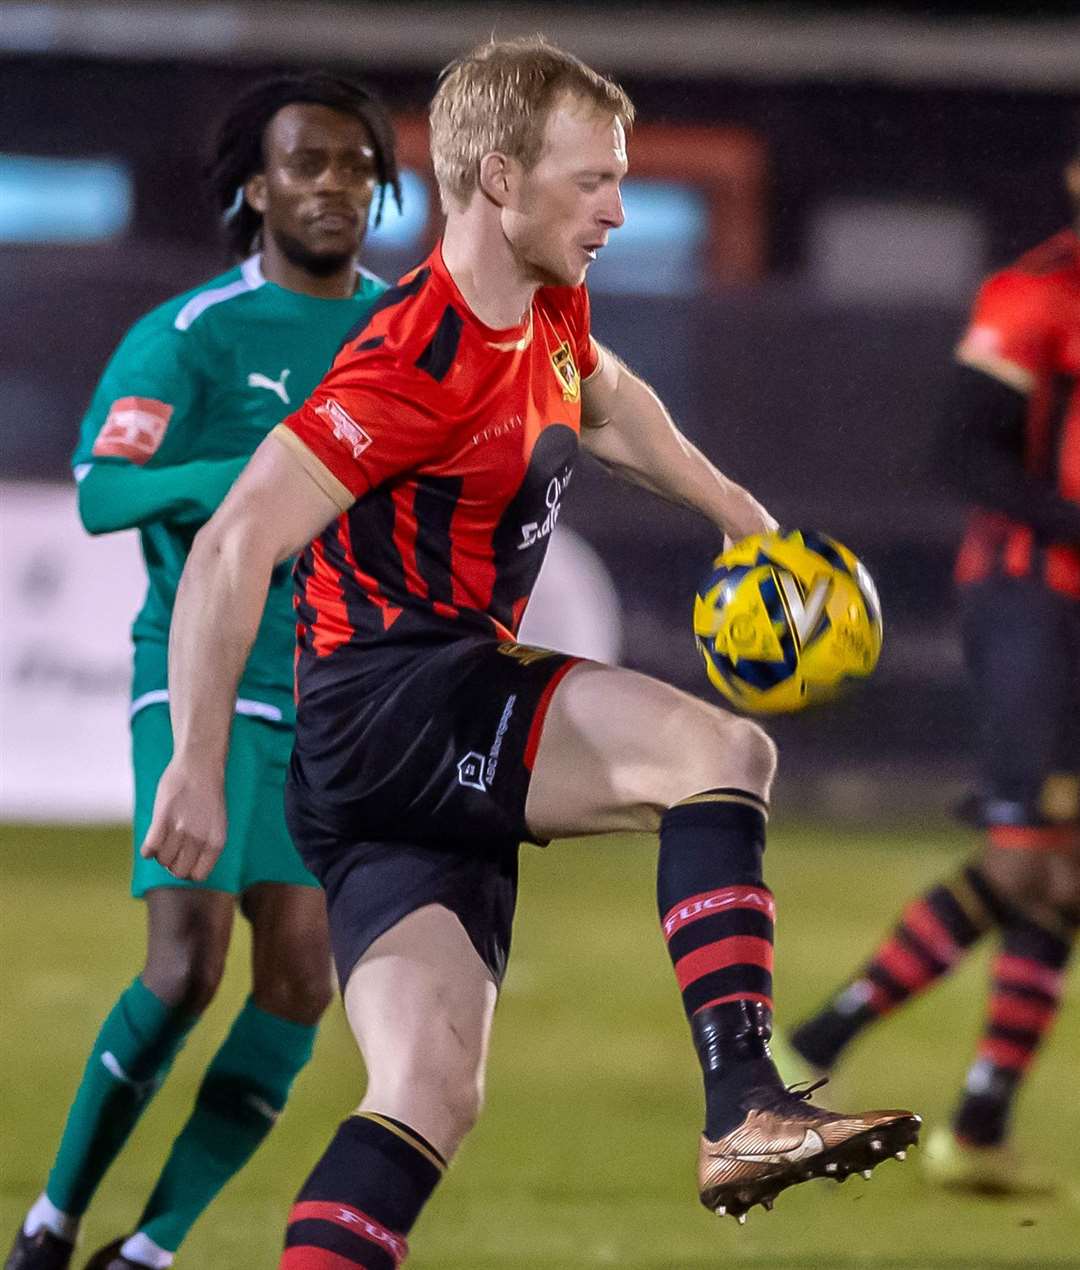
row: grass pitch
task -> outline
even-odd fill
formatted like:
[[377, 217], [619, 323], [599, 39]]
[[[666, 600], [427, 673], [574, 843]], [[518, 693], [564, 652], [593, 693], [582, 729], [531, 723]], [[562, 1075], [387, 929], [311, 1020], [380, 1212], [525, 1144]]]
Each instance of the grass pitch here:
[[[486, 1113], [413, 1235], [410, 1270], [570, 1270], [609, 1266], [632, 1270], [743, 1266], [774, 1270], [973, 1270], [1080, 1267], [1080, 1015], [1075, 987], [1020, 1106], [1017, 1144], [1064, 1175], [1065, 1193], [1055, 1200], [977, 1201], [937, 1193], [922, 1183], [917, 1155], [881, 1166], [871, 1182], [812, 1182], [782, 1195], [771, 1216], [755, 1209], [744, 1229], [708, 1215], [696, 1202], [693, 1173], [701, 1107], [696, 1066], [653, 909], [653, 845], [645, 839], [607, 839], [525, 850], [514, 955], [496, 1022]], [[70, 1099], [99, 1022], [141, 962], [142, 906], [127, 899], [128, 849], [126, 830], [0, 828], [2, 1009], [0, 1041], [0, 1237], [6, 1242], [44, 1179]], [[950, 830], [865, 833], [779, 823], [771, 831], [767, 873], [778, 900], [777, 994], [781, 1025], [811, 1007], [868, 952], [904, 899], [960, 858], [971, 841]], [[329, 1013], [314, 1060], [299, 1080], [290, 1107], [267, 1143], [199, 1222], [177, 1259], [178, 1270], [270, 1270], [275, 1267], [287, 1205], [339, 1119], [357, 1103], [364, 1077], [338, 1006]], [[947, 1115], [973, 1048], [983, 1009], [985, 949], [958, 976], [865, 1036], [823, 1100], [827, 1104], [912, 1106], [932, 1125]], [[239, 930], [226, 985], [100, 1191], [84, 1227], [81, 1255], [130, 1227], [190, 1106], [199, 1078], [245, 994], [246, 932]]]

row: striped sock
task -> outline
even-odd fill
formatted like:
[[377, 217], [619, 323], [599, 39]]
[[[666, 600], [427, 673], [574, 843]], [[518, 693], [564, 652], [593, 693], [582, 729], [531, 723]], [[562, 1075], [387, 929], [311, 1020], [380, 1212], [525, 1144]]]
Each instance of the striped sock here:
[[1009, 1116], [1017, 1092], [1043, 1040], [1057, 1016], [1061, 1001], [1065, 970], [1075, 939], [1075, 928], [1068, 938], [1019, 915], [1004, 928], [1001, 951], [993, 963], [988, 1018], [973, 1064], [966, 1075], [964, 1095], [953, 1119], [955, 1135], [972, 1145], [991, 1146], [999, 1144], [1006, 1136]]
[[662, 927], [704, 1074], [706, 1098], [706, 1135], [714, 1141], [743, 1118], [742, 1094], [751, 1087], [782, 1087], [767, 1048], [771, 1034], [774, 900], [761, 878], [767, 808], [761, 799], [740, 789], [709, 790], [673, 807], [662, 816], [657, 891]]
[[896, 927], [856, 978], [848, 982], [825, 1008], [793, 1031], [791, 1044], [808, 1062], [823, 1069], [830, 1068], [850, 1041], [869, 1024], [883, 1017], [951, 971], [990, 927], [1005, 920], [1010, 910], [1001, 903], [978, 867], [970, 864], [951, 880], [937, 884], [905, 908]]
[[303, 1187], [290, 1212], [280, 1270], [397, 1270], [408, 1254], [407, 1235], [446, 1168], [446, 1161], [428, 1142], [408, 1126], [389, 1117], [367, 1112], [346, 1119]]

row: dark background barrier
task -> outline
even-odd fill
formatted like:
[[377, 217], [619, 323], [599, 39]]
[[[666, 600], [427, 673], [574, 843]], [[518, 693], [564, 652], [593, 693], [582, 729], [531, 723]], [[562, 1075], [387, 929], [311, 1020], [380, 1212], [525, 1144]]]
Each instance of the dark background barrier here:
[[[804, 777], [850, 770], [963, 774], [969, 729], [948, 575], [964, 512], [947, 493], [932, 456], [950, 354], [979, 275], [1060, 227], [1068, 217], [1059, 171], [1077, 137], [1078, 92], [1001, 85], [822, 80], [812, 74], [681, 76], [630, 70], [621, 76], [637, 103], [643, 126], [707, 125], [751, 138], [762, 156], [763, 186], [732, 191], [759, 217], [761, 267], [737, 286], [723, 285], [706, 268], [685, 295], [635, 296], [625, 277], [610, 291], [598, 265], [592, 279], [595, 332], [656, 386], [690, 437], [763, 498], [785, 525], [823, 528], [856, 548], [879, 580], [888, 639], [878, 675], [846, 701], [802, 719], [780, 720], [775, 730]], [[210, 125], [239, 86], [282, 62], [247, 58], [243, 64], [77, 55], [66, 52], [0, 57], [0, 153], [50, 156], [109, 155], [126, 163], [135, 188], [132, 219], [123, 237], [87, 245], [0, 244], [1, 476], [63, 480], [81, 412], [106, 358], [127, 325], [150, 306], [225, 267], [211, 210], [202, 200], [198, 177]], [[598, 549], [616, 580], [627, 614], [626, 662], [698, 691], [707, 690], [688, 629], [692, 586], [719, 545], [707, 526], [582, 464], [566, 507], [565, 519]], [[416, 118], [433, 86], [435, 66], [382, 68], [360, 67], [399, 115]], [[408, 261], [372, 246], [371, 267], [394, 272]]]

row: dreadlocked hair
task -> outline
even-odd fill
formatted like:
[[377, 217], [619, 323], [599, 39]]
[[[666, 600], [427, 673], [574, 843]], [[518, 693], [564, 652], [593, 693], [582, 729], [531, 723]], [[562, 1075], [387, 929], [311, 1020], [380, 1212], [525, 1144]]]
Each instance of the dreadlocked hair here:
[[401, 190], [392, 125], [388, 113], [377, 97], [360, 83], [325, 71], [282, 75], [256, 83], [234, 102], [219, 127], [205, 174], [216, 207], [221, 216], [229, 248], [236, 257], [246, 256], [255, 248], [263, 217], [244, 199], [243, 188], [249, 178], [263, 170], [265, 158], [263, 148], [265, 129], [279, 110], [292, 103], [313, 103], [357, 117], [370, 131], [374, 148], [378, 186], [374, 224], [380, 223], [388, 190], [401, 210]]

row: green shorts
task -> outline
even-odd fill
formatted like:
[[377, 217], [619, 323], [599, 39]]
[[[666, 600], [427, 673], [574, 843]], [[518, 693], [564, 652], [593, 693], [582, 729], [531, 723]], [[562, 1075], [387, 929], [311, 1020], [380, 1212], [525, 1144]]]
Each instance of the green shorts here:
[[131, 721], [135, 789], [133, 835], [135, 843], [132, 894], [138, 898], [154, 887], [197, 887], [237, 894], [262, 881], [317, 887], [317, 881], [303, 866], [286, 828], [283, 804], [284, 782], [292, 746], [293, 730], [255, 718], [234, 716], [225, 783], [228, 830], [226, 845], [208, 880], [199, 883], [177, 879], [155, 860], [144, 859], [137, 851], [149, 829], [158, 782], [172, 755], [173, 745], [168, 704], [160, 703], [140, 708]]

